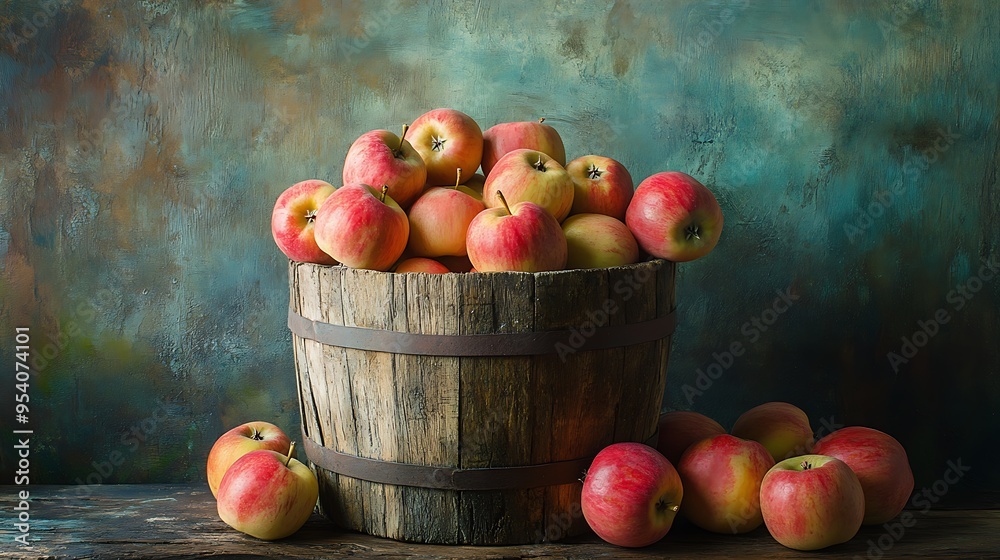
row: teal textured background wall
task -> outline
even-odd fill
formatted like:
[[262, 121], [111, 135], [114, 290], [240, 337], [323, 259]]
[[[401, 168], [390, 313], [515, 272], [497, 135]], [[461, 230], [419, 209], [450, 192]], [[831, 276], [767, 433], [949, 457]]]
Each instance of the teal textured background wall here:
[[[5, 1], [0, 3], [0, 356], [6, 370], [13, 361], [13, 327], [30, 326], [34, 342], [31, 425], [36, 430], [33, 482], [199, 480], [210, 444], [226, 428], [251, 419], [270, 420], [297, 433], [299, 421], [289, 334], [284, 326], [287, 292], [284, 260], [269, 236], [269, 214], [276, 195], [297, 180], [315, 177], [337, 182], [349, 143], [368, 129], [397, 128], [432, 107], [457, 107], [483, 125], [544, 117], [560, 131], [571, 157], [595, 152], [622, 160], [638, 181], [659, 170], [682, 170], [699, 178], [718, 194], [727, 227], [714, 254], [679, 267], [679, 326], [671, 354], [665, 408], [705, 411], [728, 427], [744, 409], [768, 400], [788, 400], [808, 411], [818, 431], [842, 424], [866, 424], [896, 435], [908, 448], [919, 487], [933, 483], [958, 457], [972, 469], [944, 503], [974, 501], [998, 494], [996, 410], [1000, 405], [999, 284], [982, 265], [1000, 262], [998, 217], [1000, 10], [990, 1], [864, 1], [368, 2]], [[5, 434], [13, 425], [12, 381], [4, 381], [0, 423]], [[793, 301], [785, 313], [773, 311], [777, 290]], [[14, 465], [11, 445], [0, 450], [5, 473]], [[99, 472], [114, 452], [123, 458], [109, 473]], [[724, 354], [735, 341], [746, 351], [738, 357]]]

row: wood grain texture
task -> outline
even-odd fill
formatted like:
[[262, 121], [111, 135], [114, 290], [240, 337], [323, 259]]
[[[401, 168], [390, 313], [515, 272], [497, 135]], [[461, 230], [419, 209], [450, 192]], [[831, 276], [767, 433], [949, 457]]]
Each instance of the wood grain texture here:
[[[679, 521], [662, 541], [644, 549], [628, 549], [607, 545], [591, 533], [562, 542], [499, 547], [450, 546], [411, 544], [336, 529], [320, 515], [314, 515], [301, 530], [289, 538], [273, 542], [259, 541], [229, 528], [218, 517], [214, 501], [205, 484], [191, 485], [114, 485], [97, 487], [91, 496], [82, 499], [72, 486], [39, 486], [32, 488], [32, 548], [0, 547], [0, 557], [25, 560], [89, 558], [95, 560], [129, 559], [262, 558], [304, 559], [361, 557], [390, 559], [527, 558], [585, 559], [600, 558], [633, 559], [645, 558], [692, 557], [715, 559], [742, 558], [862, 558], [882, 552], [885, 558], [915, 558], [938, 559], [995, 558], [1000, 547], [1000, 510], [934, 510], [924, 513], [913, 511], [916, 523], [897, 538], [890, 538], [883, 527], [864, 527], [850, 542], [815, 553], [803, 553], [780, 546], [762, 527], [748, 534], [734, 536], [710, 534]], [[0, 485], [0, 501], [3, 511], [11, 511], [14, 487]], [[881, 541], [886, 550], [871, 548]]]
[[[339, 431], [335, 423], [346, 416], [350, 402], [356, 447], [325, 437], [323, 444], [338, 452], [385, 461], [420, 465], [471, 468], [536, 465], [591, 457], [614, 441], [647, 441], [654, 433], [666, 377], [666, 339], [601, 350], [582, 349], [584, 341], [621, 314], [620, 324], [646, 321], [673, 312], [673, 263], [652, 261], [612, 270], [565, 271], [553, 273], [429, 274], [395, 274], [289, 262], [293, 310], [309, 319], [387, 331], [442, 335], [566, 331], [567, 336], [547, 354], [522, 357], [465, 357], [410, 355], [402, 345], [394, 352], [333, 348], [319, 342], [294, 336], [304, 419], [321, 430]], [[453, 544], [510, 544], [567, 538], [587, 529], [580, 510], [580, 482], [501, 491], [459, 491], [418, 488], [354, 480], [318, 468], [323, 480], [323, 510], [344, 527], [401, 540]], [[615, 295], [609, 275], [616, 274], [624, 284]], [[342, 317], [324, 307], [342, 305]], [[343, 353], [347, 361], [326, 357]], [[337, 289], [341, 299], [326, 294]]]

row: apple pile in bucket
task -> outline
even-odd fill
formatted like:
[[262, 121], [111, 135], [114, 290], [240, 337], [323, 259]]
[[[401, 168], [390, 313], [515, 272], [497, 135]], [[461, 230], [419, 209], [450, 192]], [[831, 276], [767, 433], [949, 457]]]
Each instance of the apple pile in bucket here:
[[271, 230], [277, 246], [291, 260], [382, 271], [435, 273], [511, 271], [530, 272], [621, 266], [639, 261], [643, 253], [676, 262], [689, 261], [704, 256], [716, 246], [723, 227], [723, 214], [713, 193], [693, 177], [678, 171], [657, 172], [635, 186], [629, 171], [619, 162], [607, 156], [586, 155], [567, 162], [564, 144], [555, 128], [540, 121], [499, 123], [483, 132], [473, 118], [453, 108], [431, 110], [404, 127], [400, 136], [386, 130], [371, 130], [354, 141], [345, 157], [340, 187], [319, 179], [304, 180], [286, 189], [278, 198], [272, 213]]
[[786, 547], [798, 550], [815, 550], [850, 541], [863, 524], [883, 524], [900, 515], [914, 488], [914, 480], [905, 451], [896, 439], [876, 429], [858, 426], [839, 428], [816, 441], [806, 413], [790, 403], [769, 402], [748, 410], [739, 417], [728, 434], [717, 421], [696, 412], [678, 411], [663, 414], [659, 421], [659, 439], [655, 448], [638, 443], [615, 443], [599, 452], [584, 478], [580, 505], [586, 521], [598, 536], [610, 543], [627, 547], [643, 547], [659, 541], [668, 533], [677, 514], [701, 529], [720, 534], [743, 534], [764, 525], [773, 538]]

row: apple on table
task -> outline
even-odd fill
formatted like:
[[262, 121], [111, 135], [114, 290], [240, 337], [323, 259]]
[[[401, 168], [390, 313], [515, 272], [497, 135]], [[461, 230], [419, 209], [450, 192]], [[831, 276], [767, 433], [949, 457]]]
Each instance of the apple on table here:
[[672, 464], [677, 465], [684, 451], [693, 444], [710, 437], [726, 433], [724, 427], [712, 418], [694, 411], [671, 411], [661, 415], [658, 422], [658, 437], [657, 448]]
[[738, 437], [755, 440], [763, 444], [777, 461], [811, 452], [813, 448], [814, 436], [807, 414], [796, 406], [786, 402], [775, 401], [762, 404], [747, 410], [737, 419], [732, 428], [731, 433]]
[[737, 534], [752, 531], [763, 523], [759, 498], [762, 478], [775, 463], [770, 454], [759, 442], [739, 438], [728, 434], [720, 434], [695, 443], [685, 450], [677, 466], [685, 492], [685, 501], [680, 514], [702, 529], [723, 534]]
[[388, 193], [401, 208], [408, 209], [424, 189], [427, 178], [427, 168], [421, 156], [405, 138], [409, 125], [404, 125], [401, 137], [387, 130], [375, 130], [364, 133], [352, 143], [344, 162], [342, 177], [344, 185], [365, 184], [380, 187], [386, 184], [389, 188]]
[[865, 501], [864, 524], [882, 524], [899, 515], [910, 498], [914, 487], [914, 479], [905, 449], [895, 438], [881, 431], [861, 426], [852, 426], [839, 429], [818, 440], [813, 448], [813, 453], [835, 457], [846, 463], [857, 476], [862, 487]]
[[488, 178], [497, 162], [506, 154], [517, 149], [529, 149], [539, 151], [548, 155], [562, 166], [566, 165], [566, 154], [564, 145], [560, 136], [554, 128], [544, 123], [545, 119], [541, 118], [537, 121], [525, 121], [501, 123], [491, 127], [483, 132], [483, 145], [482, 168], [484, 175]]
[[209, 453], [207, 461], [207, 480], [213, 496], [217, 496], [219, 486], [227, 470], [234, 462], [247, 453], [257, 450], [271, 450], [280, 453], [287, 453], [290, 446], [290, 441], [286, 434], [276, 425], [261, 421], [252, 421], [237, 426], [229, 430], [217, 439]]
[[623, 442], [611, 445], [601, 450], [595, 457], [585, 476], [581, 497], [581, 509], [588, 524], [600, 538], [612, 544], [625, 547], [644, 547], [661, 540], [669, 531], [685, 496], [681, 480], [674, 466], [653, 448], [640, 443]]
[[846, 542], [856, 535], [862, 524], [865, 508], [865, 499], [859, 479], [847, 464], [833, 457], [811, 454], [786, 459], [774, 465], [765, 475], [760, 488], [760, 505], [765, 525], [772, 536], [780, 543], [789, 548], [806, 551], [819, 549]]
[[487, 208], [495, 208], [502, 205], [495, 193], [502, 191], [508, 204], [530, 201], [546, 209], [559, 223], [568, 216], [573, 203], [574, 188], [572, 179], [561, 164], [545, 153], [529, 149], [517, 149], [506, 154], [498, 161], [486, 179], [483, 200]]
[[550, 213], [540, 206], [531, 202], [522, 202], [508, 206], [503, 193], [497, 192], [497, 196], [501, 203], [500, 207], [490, 208], [477, 215], [469, 225], [467, 236], [468, 257], [475, 270], [479, 272], [513, 271], [526, 272], [535, 272], [561, 270], [565, 267], [567, 256], [567, 242], [560, 225]]
[[564, 220], [561, 226], [566, 237], [568, 252], [566, 269], [604, 268], [628, 265], [637, 262], [639, 254], [639, 248], [633, 236], [624, 223], [610, 216], [602, 214], [587, 213], [571, 215]]
[[624, 222], [626, 217], [626, 212], [634, 193], [634, 185], [632, 177], [624, 165], [611, 157], [588, 155], [573, 160], [566, 165], [566, 170], [574, 182], [574, 193], [571, 214], [594, 213], [608, 215]]
[[381, 192], [366, 184], [356, 183], [343, 186], [330, 195], [317, 212], [314, 225], [316, 241], [320, 248], [347, 267], [386, 271], [396, 263], [405, 250], [409, 232], [409, 223], [405, 213], [391, 196], [387, 194], [389, 187], [384, 185]]
[[290, 259], [294, 261], [330, 265], [337, 264], [335, 260], [320, 249], [316, 243], [314, 235], [314, 220], [317, 210], [336, 188], [329, 183], [315, 178], [296, 183], [282, 192], [277, 199], [272, 211], [271, 228], [273, 239], [281, 251]]
[[661, 172], [648, 177], [637, 186], [626, 212], [625, 222], [636, 238], [641, 248], [652, 256], [675, 262], [683, 262], [695, 260], [711, 252], [717, 244], [722, 231], [724, 220], [720, 206], [711, 191], [691, 176], [681, 172]]
[[452, 185], [457, 170], [466, 170], [459, 173], [459, 183], [463, 183], [471, 178], [480, 165], [483, 151], [483, 134], [480, 127], [472, 117], [458, 110], [447, 108], [440, 108], [426, 112], [411, 123], [408, 138], [409, 142], [422, 158], [427, 168], [427, 184], [431, 186]]
[[219, 486], [217, 509], [220, 518], [231, 527], [254, 537], [265, 540], [275, 540], [289, 536], [299, 530], [312, 514], [318, 499], [318, 482], [314, 473], [304, 464], [293, 458], [294, 442], [285, 454], [269, 450], [259, 450], [248, 453], [239, 459], [228, 469]]

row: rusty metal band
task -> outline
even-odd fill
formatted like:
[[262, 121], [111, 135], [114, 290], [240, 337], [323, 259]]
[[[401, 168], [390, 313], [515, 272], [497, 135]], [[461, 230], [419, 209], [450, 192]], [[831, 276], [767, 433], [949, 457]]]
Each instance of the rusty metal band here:
[[[465, 469], [452, 467], [418, 465], [377, 460], [342, 453], [323, 446], [316, 442], [303, 431], [302, 436], [306, 455], [313, 464], [328, 471], [353, 478], [377, 483], [444, 490], [467, 491], [479, 491], [525, 489], [574, 483], [580, 479], [592, 462], [593, 457], [525, 466], [480, 468]], [[655, 447], [659, 432], [655, 433], [643, 443]]]
[[299, 337], [334, 346], [363, 350], [414, 355], [457, 356], [520, 356], [570, 353], [627, 346], [663, 339], [672, 334], [677, 326], [675, 312], [647, 321], [623, 325], [595, 326], [591, 323], [574, 329], [521, 333], [508, 333], [461, 335], [442, 335], [409, 333], [387, 330], [337, 325], [310, 320], [289, 307], [288, 328]]

